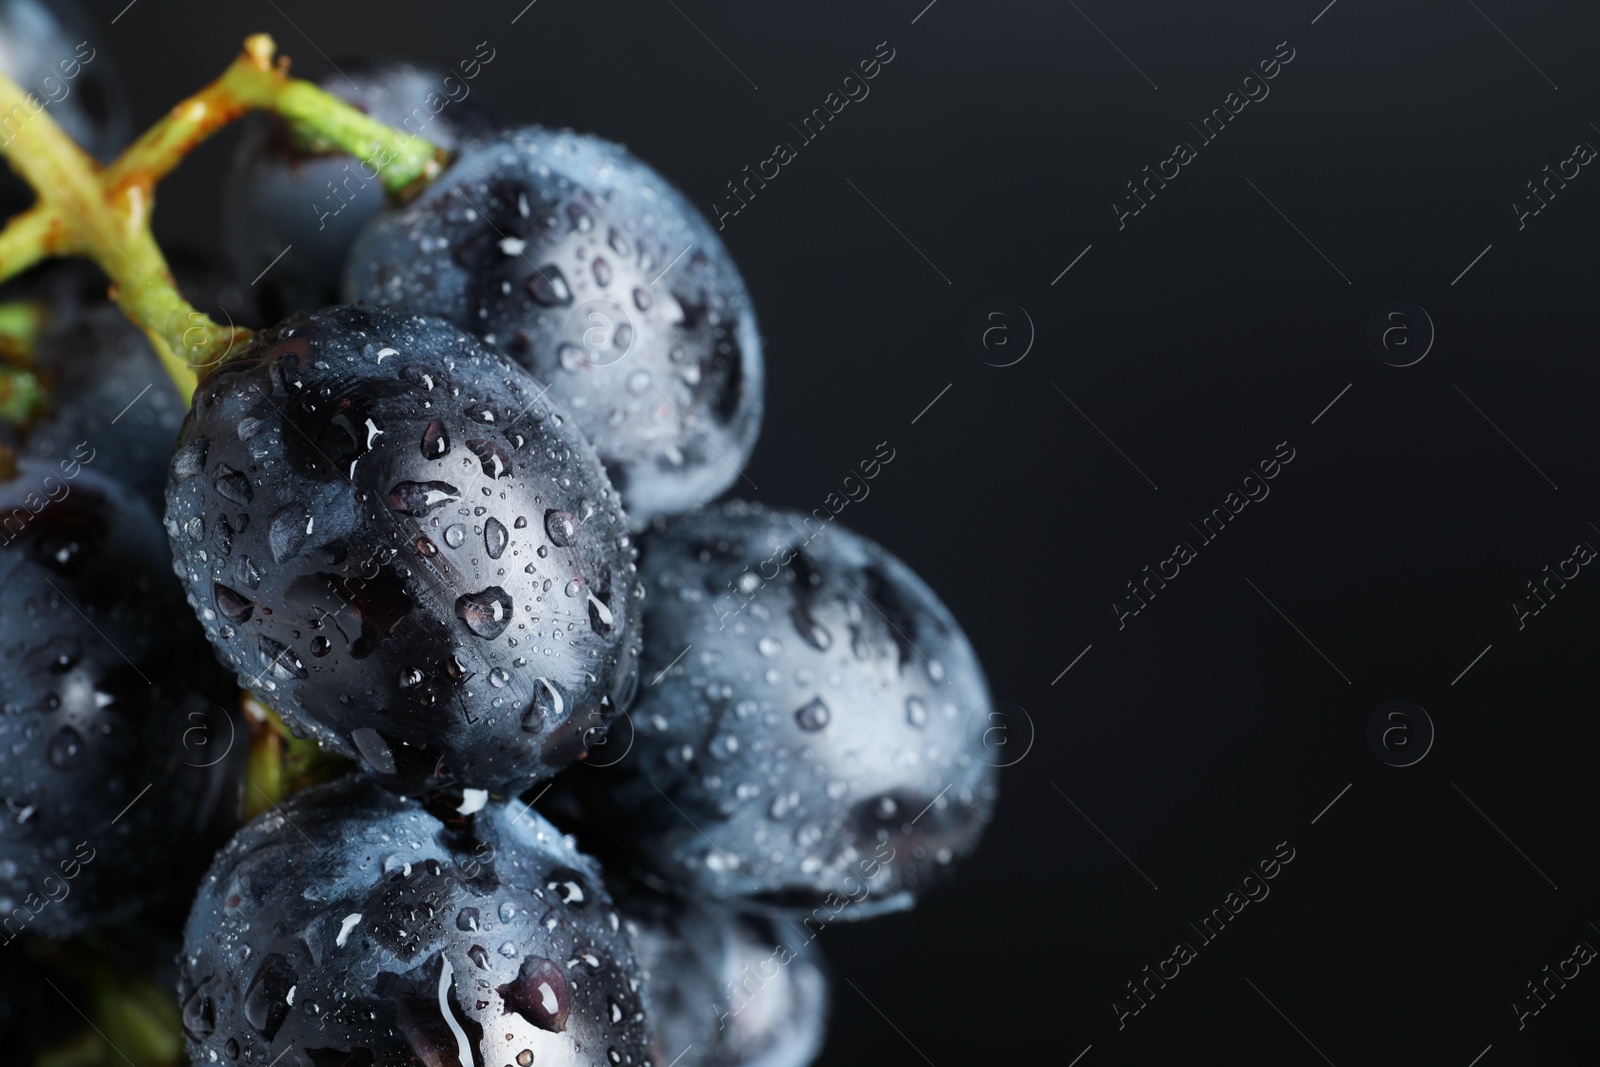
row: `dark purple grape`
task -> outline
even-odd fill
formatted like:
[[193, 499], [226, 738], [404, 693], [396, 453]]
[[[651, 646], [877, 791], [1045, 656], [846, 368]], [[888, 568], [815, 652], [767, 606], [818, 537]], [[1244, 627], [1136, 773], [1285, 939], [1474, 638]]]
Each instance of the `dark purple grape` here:
[[526, 373], [448, 323], [379, 310], [339, 308], [297, 316], [259, 335], [202, 383], [172, 462], [166, 521], [178, 571], [212, 641], [240, 678], [290, 723], [398, 790], [420, 791], [450, 784], [493, 789], [525, 787], [575, 760], [630, 698], [637, 679], [638, 627], [636, 555], [625, 517], [592, 449]]
[[[123, 147], [131, 129], [132, 113], [128, 93], [105, 46], [105, 38], [76, 3], [66, 0], [0, 0], [0, 70], [45, 107], [63, 131], [92, 155], [105, 162]], [[19, 127], [17, 116], [11, 116], [12, 134]]]
[[645, 1067], [648, 1036], [639, 970], [596, 865], [525, 804], [516, 800], [438, 819], [421, 805], [354, 775], [301, 793], [248, 825], [217, 857], [190, 914], [180, 966], [179, 994], [191, 1061], [268, 1065], [293, 1048], [306, 1064], [426, 1064], [444, 1066]]
[[85, 306], [66, 323], [52, 330], [39, 346], [38, 364], [48, 377], [53, 403], [45, 417], [28, 431], [25, 454], [49, 464], [73, 455], [94, 455], [90, 466], [95, 472], [128, 485], [157, 510], [162, 505], [172, 447], [185, 413], [184, 403], [145, 336], [112, 305], [99, 301]]
[[817, 1057], [825, 1036], [829, 1002], [827, 977], [810, 928], [772, 922], [721, 906], [707, 905], [634, 889], [620, 899], [627, 932], [644, 973], [644, 999], [651, 1024], [653, 1067], [799, 1067], [805, 1067]]
[[[327, 152], [297, 136], [283, 119], [261, 115], [250, 121], [223, 184], [224, 240], [235, 270], [244, 281], [261, 277], [257, 285], [271, 319], [336, 302], [340, 270], [359, 229], [385, 205], [385, 195], [374, 166], [340, 151]], [[405, 63], [371, 64], [349, 61], [317, 84], [385, 124], [413, 133], [444, 149], [453, 149], [464, 134], [489, 129], [490, 123], [467, 78]]]
[[345, 298], [444, 316], [496, 345], [545, 381], [598, 451], [635, 522], [699, 507], [736, 481], [754, 446], [761, 416], [763, 365], [754, 314], [743, 280], [713, 228], [682, 194], [621, 146], [592, 136], [528, 126], [470, 142], [444, 176], [408, 207], [382, 215], [362, 234], [351, 254], [345, 281]]
[[7, 942], [23, 932], [57, 938], [116, 923], [183, 883], [185, 871], [237, 826], [248, 736], [233, 710], [234, 692], [186, 611], [156, 518], [131, 492], [86, 468], [87, 454], [69, 455], [54, 463], [23, 459], [15, 477], [0, 488], [0, 778], [0, 913]]
[[882, 548], [836, 525], [824, 527], [809, 517], [736, 502], [700, 514], [658, 523], [643, 539], [641, 573], [647, 589], [644, 626], [651, 639], [641, 671], [649, 679], [629, 717], [637, 735], [614, 799], [646, 864], [671, 882], [717, 898], [739, 898], [772, 908], [809, 912], [821, 904], [846, 921], [910, 905], [916, 893], [975, 847], [996, 800], [997, 769], [985, 760], [988, 694], [984, 675], [964, 634], [924, 582]]

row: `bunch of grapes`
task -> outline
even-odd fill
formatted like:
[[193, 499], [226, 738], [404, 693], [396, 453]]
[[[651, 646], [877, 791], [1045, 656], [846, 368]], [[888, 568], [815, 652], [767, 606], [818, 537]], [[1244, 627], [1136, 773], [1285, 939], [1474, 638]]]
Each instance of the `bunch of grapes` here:
[[[421, 139], [395, 130], [440, 80], [413, 65], [370, 65], [322, 88], [291, 79], [259, 36], [197, 102], [258, 109], [225, 188], [228, 269], [168, 264], [115, 191], [150, 187], [216, 125], [202, 106], [180, 107], [99, 169], [62, 128], [108, 157], [121, 143], [114, 114], [38, 112], [0, 150], [39, 196], [0, 237], [0, 382], [0, 908], [0, 1043], [42, 1063], [114, 1062], [94, 1037], [144, 1064], [803, 1067], [821, 1050], [829, 998], [816, 931], [907, 907], [974, 848], [996, 802], [996, 769], [982, 758], [988, 687], [968, 640], [928, 586], [881, 546], [809, 515], [730, 498], [762, 421], [762, 342], [742, 275], [706, 218], [654, 169], [604, 138], [446, 110]], [[26, 33], [73, 34], [37, 0], [0, 3], [0, 110], [22, 100]], [[76, 264], [32, 265], [60, 248], [89, 255], [115, 282], [114, 307]], [[96, 218], [134, 235], [113, 250], [95, 241]], [[322, 200], [339, 183], [352, 194], [332, 227]], [[240, 295], [265, 262], [272, 280], [255, 306]]]

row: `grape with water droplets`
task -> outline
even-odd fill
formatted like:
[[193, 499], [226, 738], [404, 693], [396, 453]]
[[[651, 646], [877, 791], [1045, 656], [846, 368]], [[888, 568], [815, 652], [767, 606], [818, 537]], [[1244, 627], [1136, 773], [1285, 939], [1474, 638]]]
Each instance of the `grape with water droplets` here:
[[152, 507], [161, 508], [172, 445], [184, 416], [183, 403], [146, 338], [112, 305], [94, 302], [74, 314], [73, 321], [53, 330], [40, 346], [39, 366], [53, 377], [53, 407], [45, 419], [28, 431], [25, 453], [48, 463], [69, 455], [82, 443], [94, 452], [94, 471], [134, 488]]
[[654, 1067], [796, 1067], [810, 1064], [822, 1047], [828, 1013], [828, 983], [811, 927], [792, 927], [725, 907], [648, 892], [635, 886], [618, 895], [626, 929], [644, 974], [644, 997], [651, 1026]]
[[736, 481], [755, 444], [761, 416], [763, 365], [753, 309], [742, 278], [716, 232], [687, 199], [652, 169], [620, 146], [593, 136], [529, 126], [470, 142], [444, 176], [412, 204], [378, 217], [357, 240], [346, 270], [345, 297], [446, 317], [502, 349], [544, 381], [595, 445], [635, 522], [700, 506]]
[[213, 643], [246, 687], [256, 691], [288, 721], [394, 788], [417, 792], [442, 785], [516, 789], [548, 776], [575, 759], [630, 698], [637, 679], [637, 575], [626, 519], [593, 451], [533, 379], [464, 332], [439, 320], [348, 307], [292, 317], [225, 361], [200, 387], [172, 463], [166, 522], [179, 573]]
[[129, 491], [85, 468], [96, 457], [87, 451], [50, 464], [23, 459], [14, 478], [0, 485], [0, 586], [5, 598], [0, 622], [0, 897], [6, 942], [24, 932], [59, 939], [124, 919], [182, 882], [189, 869], [237, 825], [248, 737], [230, 709], [234, 690], [210, 654], [172, 579], [162, 531], [148, 508]]
[[915, 893], [975, 846], [995, 804], [997, 769], [983, 757], [989, 691], [966, 636], [927, 586], [889, 552], [839, 526], [820, 527], [813, 518], [736, 502], [704, 513], [660, 522], [642, 538], [641, 573], [647, 589], [644, 625], [650, 639], [642, 669], [650, 680], [630, 714], [637, 736], [631, 755], [616, 765], [613, 802], [636, 850], [656, 873], [704, 894], [806, 913], [821, 905], [841, 919], [855, 919], [911, 905]]
[[437, 813], [354, 775], [303, 792], [252, 822], [217, 856], [190, 914], [180, 965], [182, 1016], [192, 1062], [268, 1064], [295, 1048], [312, 1064], [432, 1064], [448, 1067], [538, 1063], [539, 1067], [645, 1067], [647, 1034], [637, 964], [595, 864], [520, 801], [490, 805], [467, 815], [448, 808]]

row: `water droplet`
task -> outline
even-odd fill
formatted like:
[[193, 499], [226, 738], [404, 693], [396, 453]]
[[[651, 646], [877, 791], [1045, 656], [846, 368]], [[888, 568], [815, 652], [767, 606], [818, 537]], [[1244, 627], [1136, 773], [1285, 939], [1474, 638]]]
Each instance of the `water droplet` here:
[[628, 391], [635, 396], [642, 396], [649, 387], [651, 382], [650, 376], [647, 372], [640, 370], [630, 375], [627, 380]]
[[314, 528], [314, 517], [304, 504], [296, 502], [286, 505], [275, 512], [269, 521], [268, 539], [275, 563], [280, 563], [296, 557], [305, 549]]
[[562, 903], [581, 908], [587, 906], [591, 895], [587, 882], [580, 873], [569, 868], [558, 868], [552, 871], [546, 883], [546, 888], [555, 893]]
[[456, 613], [473, 633], [482, 638], [491, 640], [499, 636], [509, 625], [513, 611], [512, 598], [500, 586], [491, 586], [480, 592], [461, 595], [456, 602]]
[[421, 442], [421, 451], [423, 456], [428, 459], [439, 459], [448, 454], [450, 447], [450, 440], [447, 429], [441, 421], [435, 419], [429, 423], [424, 432]]
[[926, 705], [920, 698], [913, 696], [906, 699], [906, 720], [912, 727], [924, 728], [928, 720], [928, 713]]
[[331, 642], [327, 637], [319, 635], [312, 640], [310, 647], [311, 652], [314, 656], [319, 658], [325, 656], [331, 649]]
[[251, 619], [254, 609], [254, 601], [219, 583], [213, 583], [214, 599], [220, 614], [232, 623], [241, 625]]
[[378, 774], [392, 775], [396, 773], [396, 766], [392, 750], [388, 744], [377, 731], [369, 727], [361, 727], [351, 732], [351, 740], [361, 755]]
[[570, 995], [566, 980], [557, 966], [551, 960], [529, 955], [524, 961], [515, 980], [497, 988], [507, 1011], [516, 1013], [538, 1028], [553, 1032], [564, 1031], [570, 1007]]
[[262, 576], [260, 571], [252, 560], [246, 555], [241, 555], [235, 566], [235, 574], [239, 583], [253, 590], [259, 588]]
[[610, 266], [603, 257], [596, 257], [592, 264], [592, 271], [596, 284], [602, 287], [608, 286], [612, 278], [612, 272]]
[[488, 477], [495, 479], [512, 476], [513, 466], [507, 451], [496, 442], [484, 439], [469, 439], [466, 443], [469, 449], [478, 457], [483, 473]]
[[403, 481], [391, 488], [386, 501], [390, 508], [414, 517], [425, 516], [442, 505], [460, 499], [460, 493], [455, 487], [441, 481], [429, 481], [425, 482]]
[[476, 932], [479, 928], [479, 911], [474, 907], [464, 907], [458, 913], [456, 920], [456, 925], [459, 930], [469, 932]]
[[212, 998], [204, 992], [208, 982], [202, 982], [183, 1003], [181, 1011], [182, 1026], [192, 1040], [201, 1041], [212, 1033], [215, 1027], [215, 1007]]
[[526, 290], [533, 299], [540, 304], [552, 307], [570, 304], [572, 297], [566, 280], [559, 267], [552, 263], [538, 267], [526, 282]]
[[781, 643], [776, 639], [769, 636], [765, 636], [760, 638], [757, 644], [758, 651], [764, 656], [769, 657], [774, 657], [778, 655], [782, 648]]
[[72, 726], [64, 726], [53, 737], [48, 747], [48, 758], [52, 766], [59, 770], [65, 770], [75, 764], [82, 751], [83, 745], [81, 736]]
[[653, 305], [653, 298], [647, 289], [640, 287], [634, 289], [633, 294], [635, 306], [641, 311], [646, 311]]
[[273, 1040], [290, 1012], [289, 991], [297, 986], [297, 977], [289, 960], [283, 954], [273, 953], [265, 957], [261, 967], [249, 986], [245, 996], [244, 1011], [247, 1020], [269, 1042]]
[[220, 515], [213, 531], [212, 542], [219, 555], [225, 557], [231, 555], [235, 530], [226, 515]]
[[488, 673], [488, 680], [491, 686], [495, 688], [504, 688], [509, 684], [511, 677], [508, 671], [500, 667], [495, 667]]
[[596, 633], [605, 637], [611, 633], [614, 621], [612, 613], [606, 604], [590, 593], [588, 597], [588, 606], [591, 629]]
[[304, 680], [309, 676], [309, 672], [294, 651], [283, 644], [263, 636], [258, 638], [258, 650], [263, 666], [268, 668], [275, 677], [286, 680]]
[[576, 541], [578, 529], [578, 519], [570, 512], [558, 509], [550, 509], [546, 511], [545, 522], [546, 530], [552, 543], [561, 548], [569, 547]]
[[243, 505], [249, 504], [253, 497], [253, 489], [246, 475], [227, 465], [219, 463], [213, 470], [212, 481], [213, 487], [218, 494], [235, 503]]
[[197, 438], [180, 448], [173, 457], [171, 467], [174, 478], [179, 481], [185, 481], [202, 474], [207, 455], [210, 440], [202, 437]]
[[490, 559], [499, 559], [507, 546], [509, 541], [509, 533], [504, 525], [498, 519], [491, 517], [485, 523], [484, 532], [485, 548]]
[[831, 633], [819, 623], [813, 619], [803, 605], [797, 604], [792, 613], [792, 618], [797, 631], [808, 644], [820, 651], [826, 651], [831, 645]]
[[464, 543], [466, 536], [466, 529], [463, 524], [457, 523], [447, 527], [444, 532], [444, 540], [451, 549], [458, 548]]
[[525, 713], [521, 723], [523, 730], [532, 733], [542, 732], [550, 723], [559, 721], [565, 714], [565, 700], [562, 691], [558, 685], [545, 678], [538, 678], [539, 687], [535, 688], [532, 701]]
[[829, 706], [819, 697], [810, 701], [795, 712], [795, 718], [801, 729], [812, 732], [823, 729], [828, 723], [831, 717]]
[[576, 597], [582, 589], [582, 582], [574, 577], [566, 586], [564, 590], [565, 594], [569, 597]]

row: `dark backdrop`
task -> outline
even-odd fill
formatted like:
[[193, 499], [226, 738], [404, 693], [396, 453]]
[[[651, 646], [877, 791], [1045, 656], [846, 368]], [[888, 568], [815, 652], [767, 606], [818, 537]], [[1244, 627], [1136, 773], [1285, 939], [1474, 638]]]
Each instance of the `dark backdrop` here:
[[[725, 184], [788, 140], [798, 154], [724, 230], [757, 301], [769, 362], [768, 420], [748, 473], [764, 502], [813, 509], [883, 440], [898, 456], [841, 520], [890, 547], [927, 578], [970, 632], [1002, 703], [991, 742], [1004, 770], [998, 818], [974, 860], [912, 915], [825, 930], [837, 1015], [823, 1063], [1335, 1063], [1539, 1064], [1592, 1061], [1600, 975], [1570, 959], [1579, 941], [1600, 947], [1594, 758], [1600, 576], [1573, 557], [1579, 542], [1600, 546], [1593, 320], [1600, 176], [1573, 156], [1579, 142], [1600, 145], [1595, 5], [1470, 0], [998, 3], [991, 0], [815, 0], [754, 5], [715, 0], [377, 2], [110, 0], [95, 7], [135, 96], [141, 124], [221, 70], [247, 32], [265, 30], [312, 76], [343, 56], [401, 57], [451, 67], [485, 40], [497, 51], [473, 90], [503, 118], [574, 126], [626, 142], [711, 214]], [[178, 244], [207, 244], [215, 235], [226, 134], [161, 188], [157, 229]], [[883, 42], [895, 57], [812, 144], [791, 129]], [[1193, 929], [1264, 859], [1293, 857], [1212, 943]], [[1210, 144], [1196, 128], [1274, 54], [1293, 54]], [[1181, 540], [1196, 553], [1139, 613], [1125, 583], [1163, 566]], [[1513, 1006], [1547, 967], [1579, 972], [1520, 1023]], [[1192, 527], [1236, 491], [1257, 494], [1210, 544]], [[1179, 972], [1139, 1013], [1125, 986], [1147, 966]], [[1137, 214], [1127, 185], [1148, 167], [1178, 174]], [[1540, 211], [1525, 182], [1577, 170]], [[1268, 483], [1241, 481], [1281, 446], [1295, 457]], [[1385, 346], [1368, 343], [1369, 321], [1404, 299]], [[1526, 589], [1547, 567], [1577, 576], [1550, 582], [1543, 611]], [[1387, 743], [1368, 743], [1374, 709], [1398, 698], [1402, 716], [1380, 715]], [[1183, 939], [1196, 957], [1163, 965]], [[1182, 140], [1196, 158], [1164, 165]]]

